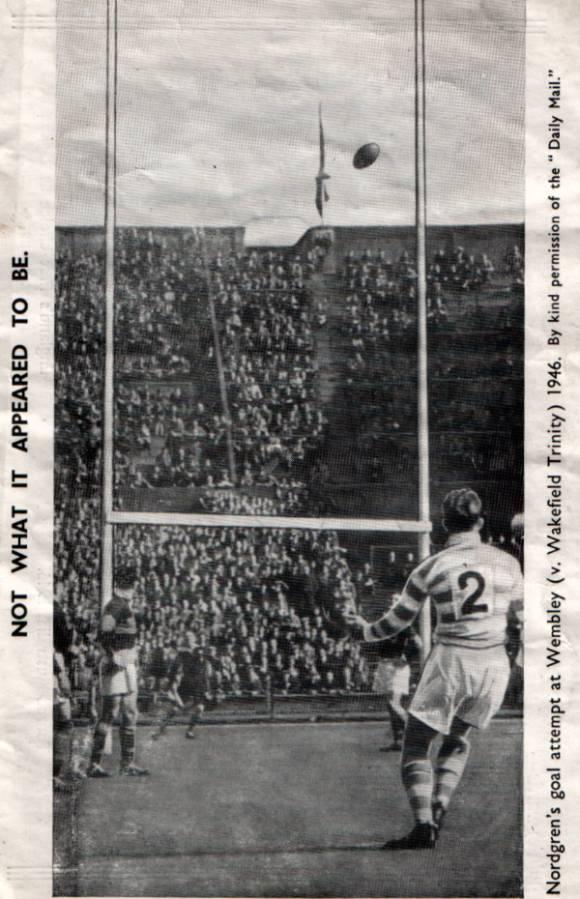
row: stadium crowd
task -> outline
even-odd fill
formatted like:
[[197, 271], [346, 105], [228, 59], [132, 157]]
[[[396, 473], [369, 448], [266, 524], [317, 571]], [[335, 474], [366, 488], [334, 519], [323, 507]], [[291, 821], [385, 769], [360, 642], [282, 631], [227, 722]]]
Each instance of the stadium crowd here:
[[[406, 250], [402, 251], [397, 261], [392, 261], [384, 251], [372, 252], [366, 249], [358, 258], [352, 251], [345, 258], [343, 272], [348, 317], [346, 327], [352, 349], [352, 358], [349, 364], [353, 372], [365, 369], [368, 355], [376, 352], [377, 348], [387, 350], [398, 341], [415, 324], [417, 274]], [[480, 290], [489, 285], [495, 269], [487, 254], [483, 253], [477, 258], [473, 255], [467, 255], [461, 246], [448, 253], [439, 248], [434, 254], [427, 271], [427, 292], [428, 318], [431, 322], [431, 327], [448, 324], [449, 312], [447, 306], [451, 296]], [[512, 287], [523, 272], [523, 256], [516, 246], [506, 262], [507, 275], [512, 281]]]
[[[192, 633], [206, 664], [208, 701], [227, 697], [264, 695], [268, 679], [273, 691], [281, 694], [321, 692], [361, 691], [369, 688], [369, 669], [358, 645], [337, 635], [323, 610], [352, 601], [356, 593], [369, 596], [374, 587], [368, 564], [360, 567], [354, 577], [336, 533], [287, 530], [188, 528], [127, 525], [116, 529], [116, 556], [120, 563], [133, 565], [138, 573], [135, 602], [138, 622], [142, 687], [154, 693], [166, 688], [171, 662]], [[88, 500], [78, 505], [74, 518], [62, 507], [56, 523], [56, 596], [74, 633], [70, 674], [76, 689], [89, 690], [95, 678], [97, 661], [99, 526], [97, 500]]]
[[[271, 251], [219, 253], [208, 263], [198, 245], [190, 258], [175, 252], [159, 259], [151, 251], [121, 253], [118, 322], [123, 339], [121, 373], [135, 377], [150, 358], [147, 379], [160, 378], [172, 388], [122, 380], [117, 388], [116, 409], [120, 438], [117, 443], [116, 480], [118, 487], [202, 487], [200, 506], [213, 511], [248, 511], [268, 515], [279, 502], [281, 492], [290, 486], [291, 495], [285, 494], [284, 511], [298, 510], [305, 487], [303, 469], [323, 438], [325, 419], [313, 393], [316, 373], [312, 315], [304, 280], [319, 268], [326, 248], [316, 245], [303, 256]], [[243, 488], [269, 484], [274, 496], [224, 495], [234, 476]], [[177, 384], [196, 365], [196, 393]], [[185, 322], [183, 313], [185, 284], [196, 299], [188, 304], [193, 316]], [[143, 283], [143, 271], [155, 263], [156, 278], [153, 285]], [[228, 460], [228, 443], [237, 463], [235, 474]], [[215, 386], [223, 380], [227, 409]], [[206, 372], [200, 370], [198, 353], [204, 361]], [[210, 291], [204, 286], [203, 276], [209, 278]]]
[[[130, 564], [138, 573], [134, 604], [138, 620], [141, 691], [154, 695], [167, 689], [170, 669], [179, 649], [189, 643], [192, 635], [205, 663], [208, 702], [218, 702], [226, 698], [263, 696], [269, 687], [275, 694], [346, 693], [370, 691], [373, 671], [359, 645], [337, 633], [326, 610], [346, 605], [353, 600], [371, 606], [377, 587], [370, 563], [351, 563], [335, 532], [240, 528], [232, 529], [126, 525], [116, 528], [116, 557], [119, 564]], [[97, 499], [79, 502], [73, 516], [63, 506], [56, 521], [56, 597], [74, 634], [69, 662], [73, 689], [90, 692], [96, 680], [99, 655], [96, 638], [99, 618], [99, 572], [100, 528]], [[414, 564], [413, 553], [391, 550], [388, 554], [388, 581], [401, 586]], [[508, 549], [509, 539], [500, 534], [488, 540]]]
[[55, 329], [55, 452], [57, 462], [55, 469], [55, 491], [57, 497], [66, 493], [90, 490], [96, 481], [100, 465], [102, 407], [102, 356], [104, 337], [104, 267], [102, 257], [90, 252], [73, 253], [69, 248], [59, 247], [56, 259], [55, 287], [57, 302]]
[[[261, 515], [304, 513], [322, 464], [317, 461], [328, 423], [317, 393], [317, 331], [326, 325], [324, 308], [309, 294], [308, 279], [320, 272], [329, 246], [320, 242], [302, 254], [267, 250], [235, 251], [226, 247], [207, 260], [201, 232], [184, 232], [179, 247], [149, 230], [126, 229], [119, 240], [116, 316], [115, 483], [119, 508], [127, 489], [186, 488], [197, 496], [200, 512]], [[373, 577], [347, 558], [335, 534], [291, 531], [119, 527], [118, 555], [137, 566], [141, 664], [145, 686], [159, 690], [178, 646], [192, 633], [206, 662], [210, 697], [263, 693], [267, 679], [276, 691], [291, 693], [369, 689], [369, 667], [354, 644], [334, 636], [322, 611], [326, 602], [343, 602]], [[71, 662], [75, 686], [85, 690], [95, 679], [100, 551], [98, 486], [101, 462], [101, 408], [103, 383], [104, 259], [99, 250], [74, 252], [62, 244], [57, 254], [56, 379], [56, 594], [75, 632]], [[414, 453], [401, 437], [415, 428], [413, 376], [403, 372], [410, 389], [392, 389], [412, 331], [416, 275], [405, 251], [394, 264], [383, 254], [364, 253], [345, 261], [346, 397], [370, 482], [409, 466]], [[481, 472], [486, 465], [498, 472], [514, 464], [514, 446], [490, 454], [487, 431], [507, 425], [491, 395], [487, 414], [480, 405], [473, 423], [479, 435], [464, 432], [475, 404], [464, 396], [451, 400], [433, 401], [439, 429], [432, 437], [438, 456]], [[476, 260], [459, 249], [453, 254], [436, 253], [428, 270], [431, 326], [447, 325], [449, 292], [472, 293], [491, 278], [494, 267], [486, 255]], [[470, 373], [465, 355], [442, 350], [431, 361], [438, 376], [459, 384]], [[510, 379], [519, 364], [509, 353], [490, 352], [484, 357], [491, 376]], [[506, 263], [514, 284], [523, 277], [523, 259], [516, 247]], [[401, 581], [405, 568], [394, 560], [393, 569]], [[462, 437], [451, 433], [459, 421]]]
[[[122, 373], [142, 378], [141, 384], [120, 380], [117, 392], [118, 441], [115, 469], [120, 506], [127, 491], [157, 487], [194, 488], [191, 508], [213, 512], [266, 514], [308, 511], [310, 473], [327, 436], [327, 417], [317, 397], [316, 333], [326, 318], [309, 296], [307, 280], [321, 269], [329, 244], [315, 244], [304, 254], [268, 250], [226, 251], [205, 259], [202, 236], [194, 230], [185, 249], [178, 252], [156, 244], [149, 233], [141, 248], [124, 246], [119, 264], [119, 333], [130, 335], [120, 352]], [[373, 446], [366, 476], [372, 481], [390, 460], [396, 470], [408, 467], [408, 454], [397, 438], [415, 430], [416, 410], [412, 375], [401, 364], [401, 349], [414, 353], [416, 272], [405, 249], [394, 263], [383, 251], [364, 250], [358, 258], [352, 252], [346, 257], [343, 270], [347, 316], [344, 324], [349, 340], [345, 374], [347, 400], [358, 413], [360, 447]], [[429, 317], [432, 329], [448, 325], [447, 301], [451, 295], [474, 293], [489, 284], [495, 269], [487, 254], [476, 257], [459, 247], [450, 252], [437, 249], [428, 268]], [[498, 418], [501, 405], [492, 394], [488, 407], [475, 409], [472, 399], [463, 395], [463, 379], [472, 376], [461, 353], [434, 375], [450, 381], [434, 400], [433, 415], [440, 430], [464, 429], [509, 429], [510, 410]], [[504, 260], [504, 277], [515, 278], [524, 263], [516, 246]], [[490, 376], [512, 376], [513, 366], [503, 353], [501, 361], [490, 367]], [[410, 390], [394, 390], [390, 380], [408, 379]], [[485, 448], [466, 452], [465, 459], [485, 456]], [[152, 265], [155, 273], [152, 284], [143, 277]], [[450, 452], [449, 461], [459, 462], [459, 456]], [[453, 394], [453, 380], [461, 388]], [[154, 378], [165, 386], [147, 383]], [[469, 439], [481, 448], [481, 439]]]
[[306, 273], [314, 269], [313, 263], [305, 264], [298, 254], [292, 257], [270, 251], [259, 254], [255, 251], [242, 260], [242, 265], [216, 274], [213, 282], [225, 370], [226, 388], [231, 411], [235, 455], [244, 469], [244, 479], [263, 476], [274, 468], [288, 475], [300, 472], [304, 461], [315, 453], [324, 431], [325, 417], [316, 400], [315, 385], [316, 367], [312, 314], [304, 280]]
[[115, 321], [117, 369], [122, 374], [141, 374], [147, 377], [169, 377], [189, 374], [194, 363], [194, 352], [200, 348], [192, 338], [196, 335], [203, 344], [204, 328], [204, 309], [197, 303], [191, 303], [191, 296], [199, 297], [205, 290], [203, 268], [199, 260], [201, 249], [199, 234], [194, 230], [183, 230], [179, 247], [169, 245], [166, 238], [157, 239], [151, 230], [127, 229], [120, 233], [115, 253]]
[[[427, 284], [428, 318], [432, 351], [430, 357], [430, 381], [431, 385], [430, 420], [442, 439], [438, 441], [445, 459], [441, 467], [454, 471], [489, 470], [492, 457], [494, 473], [509, 472], [513, 462], [513, 440], [506, 438], [504, 450], [489, 453], [490, 437], [495, 431], [510, 433], [513, 427], [514, 392], [509, 382], [522, 378], [510, 340], [504, 351], [493, 353], [481, 347], [481, 332], [509, 329], [511, 312], [503, 306], [469, 310], [468, 315], [457, 308], [457, 296], [480, 292], [490, 284], [495, 268], [488, 255], [467, 255], [461, 246], [448, 253], [438, 248], [428, 265]], [[416, 433], [415, 371], [407, 363], [416, 354], [416, 272], [405, 249], [395, 262], [382, 251], [365, 250], [358, 256], [351, 252], [345, 258], [343, 272], [347, 317], [344, 328], [347, 346], [344, 374], [349, 407], [357, 410], [357, 443], [363, 451], [363, 476], [371, 481], [383, 478], [385, 470], [406, 471], [417, 450], [403, 439]], [[503, 275], [513, 292], [523, 274], [523, 258], [517, 245], [505, 257]], [[487, 401], [481, 401], [481, 378], [491, 379]], [[454, 297], [453, 316], [449, 316], [449, 304]], [[459, 439], [463, 451], [455, 451]], [[458, 344], [465, 349], [458, 353]], [[470, 431], [483, 432], [472, 436]]]

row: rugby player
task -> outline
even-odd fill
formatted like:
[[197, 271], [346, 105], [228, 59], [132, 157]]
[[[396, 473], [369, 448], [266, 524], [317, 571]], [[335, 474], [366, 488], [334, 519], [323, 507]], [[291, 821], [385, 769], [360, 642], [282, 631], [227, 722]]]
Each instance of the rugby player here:
[[105, 607], [102, 615], [99, 638], [104, 654], [100, 671], [102, 709], [93, 738], [91, 761], [87, 774], [91, 777], [100, 778], [111, 776], [101, 765], [106, 744], [111, 736], [113, 721], [120, 712], [120, 726], [121, 760], [120, 774], [133, 777], [149, 775], [149, 770], [135, 765], [135, 739], [136, 735], [138, 683], [137, 674], [137, 627], [132, 602], [136, 579], [136, 570], [131, 566], [124, 566], [116, 572], [113, 598]]
[[410, 659], [418, 655], [421, 645], [420, 638], [410, 629], [406, 629], [392, 639], [381, 642], [377, 647], [379, 658], [373, 679], [373, 692], [384, 695], [387, 705], [391, 725], [392, 741], [389, 745], [381, 747], [381, 751], [400, 751], [407, 718], [406, 707], [410, 692], [411, 667]]
[[[508, 683], [510, 668], [506, 648], [506, 635], [509, 621], [515, 616], [520, 630], [523, 607], [523, 579], [518, 561], [510, 554], [481, 541], [480, 532], [483, 524], [481, 499], [472, 489], [452, 490], [445, 498], [442, 509], [443, 525], [449, 536], [444, 549], [423, 561], [410, 575], [399, 601], [378, 621], [371, 623], [351, 612], [346, 615], [352, 634], [369, 642], [393, 638], [414, 621], [427, 597], [431, 597], [437, 616], [433, 649], [427, 660], [416, 692], [409, 707], [401, 761], [402, 779], [415, 819], [415, 827], [405, 837], [388, 841], [383, 848], [393, 850], [434, 848], [451, 798], [461, 779], [470, 751], [469, 733], [472, 727], [484, 729], [501, 706]], [[433, 766], [430, 757], [431, 745], [439, 733], [443, 739]]]
[[191, 715], [188, 729], [185, 735], [187, 739], [195, 739], [195, 730], [201, 719], [204, 711], [207, 688], [206, 666], [203, 656], [197, 646], [195, 634], [189, 632], [186, 637], [185, 643], [179, 651], [171, 667], [169, 675], [170, 685], [168, 692], [168, 698], [174, 703], [173, 707], [167, 714], [157, 732], [153, 735], [153, 739], [159, 738], [165, 731], [171, 719], [180, 711], [191, 710]]
[[53, 636], [54, 642], [53, 665], [53, 785], [56, 790], [65, 789], [65, 777], [70, 774], [72, 754], [73, 728], [70, 697], [71, 690], [65, 658], [70, 651], [72, 642], [72, 632], [68, 625], [66, 617], [58, 602], [55, 600], [53, 615]]

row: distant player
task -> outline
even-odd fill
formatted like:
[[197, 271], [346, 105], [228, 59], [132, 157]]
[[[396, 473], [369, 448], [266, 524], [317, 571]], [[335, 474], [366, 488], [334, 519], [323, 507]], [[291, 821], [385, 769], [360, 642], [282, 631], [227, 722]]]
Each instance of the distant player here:
[[[370, 624], [356, 614], [349, 617], [353, 633], [370, 642], [392, 638], [412, 623], [428, 595], [432, 598], [436, 613], [435, 645], [426, 663], [416, 692], [410, 704], [402, 755], [402, 778], [415, 819], [415, 826], [407, 836], [387, 842], [384, 848], [393, 850], [434, 848], [450, 800], [461, 779], [470, 751], [469, 734], [472, 726], [484, 729], [501, 706], [509, 679], [510, 668], [505, 646], [508, 620], [512, 614], [520, 618], [523, 607], [523, 582], [519, 564], [513, 556], [481, 541], [480, 532], [483, 523], [480, 497], [469, 488], [450, 491], [442, 504], [443, 524], [449, 536], [445, 548], [422, 562], [409, 576], [400, 600], [378, 621]], [[430, 760], [431, 745], [439, 733], [444, 736], [434, 764]]]
[[153, 739], [159, 738], [165, 731], [171, 719], [181, 711], [191, 711], [191, 715], [188, 729], [185, 735], [187, 739], [195, 739], [195, 731], [202, 718], [205, 707], [205, 701], [207, 688], [206, 664], [202, 653], [197, 645], [194, 633], [189, 633], [186, 638], [185, 643], [178, 653], [170, 669], [169, 676], [170, 685], [168, 692], [169, 699], [173, 702], [173, 708], [169, 711], [157, 732], [153, 735]]
[[[512, 702], [517, 706], [523, 707], [523, 659], [524, 649], [520, 631], [520, 625], [518, 621], [512, 621], [508, 630], [507, 650], [512, 664], [511, 679], [509, 691]], [[518, 513], [512, 517], [511, 526], [511, 552], [518, 560], [522, 569], [524, 562], [524, 520], [523, 513]]]
[[389, 745], [382, 747], [380, 751], [400, 751], [407, 718], [406, 707], [410, 692], [411, 670], [410, 660], [418, 655], [421, 644], [420, 638], [410, 629], [406, 629], [391, 640], [386, 640], [380, 643], [377, 648], [380, 656], [373, 678], [373, 692], [383, 695], [386, 700], [391, 725], [392, 741]]
[[513, 516], [511, 523], [511, 542], [513, 549], [513, 553], [518, 559], [523, 568], [524, 538], [524, 518], [522, 513], [518, 513]]
[[53, 636], [54, 642], [53, 665], [53, 785], [56, 790], [61, 790], [66, 786], [65, 779], [71, 775], [71, 768], [73, 733], [73, 727], [70, 696], [71, 692], [70, 683], [65, 659], [70, 650], [72, 642], [72, 633], [67, 621], [65, 614], [56, 600], [53, 611]]
[[106, 743], [111, 739], [113, 721], [120, 713], [121, 775], [140, 776], [148, 775], [150, 771], [135, 764], [135, 740], [136, 736], [138, 684], [137, 671], [137, 627], [132, 602], [136, 579], [136, 570], [127, 565], [116, 572], [113, 597], [103, 610], [99, 635], [99, 641], [104, 653], [100, 671], [102, 708], [93, 739], [93, 746], [88, 776], [98, 778], [111, 776], [101, 765]]

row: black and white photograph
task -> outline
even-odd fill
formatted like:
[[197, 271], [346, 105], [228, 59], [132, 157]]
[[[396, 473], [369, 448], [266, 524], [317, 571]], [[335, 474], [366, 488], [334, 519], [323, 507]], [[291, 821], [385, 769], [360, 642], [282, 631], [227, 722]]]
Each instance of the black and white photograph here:
[[217, 3], [168, 0], [58, 0], [56, 20], [56, 195], [54, 351], [54, 521], [53, 896], [165, 897], [506, 897], [523, 895], [523, 748], [525, 181], [525, 0], [366, 0], [240, 0]]

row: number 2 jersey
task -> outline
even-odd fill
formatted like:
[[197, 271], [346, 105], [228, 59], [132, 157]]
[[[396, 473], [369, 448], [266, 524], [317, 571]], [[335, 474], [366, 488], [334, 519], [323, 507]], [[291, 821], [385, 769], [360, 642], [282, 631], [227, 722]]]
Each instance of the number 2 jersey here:
[[521, 622], [523, 607], [523, 579], [518, 561], [506, 552], [482, 542], [478, 530], [452, 534], [443, 550], [425, 560], [412, 572], [398, 601], [381, 619], [364, 627], [364, 639], [371, 642], [390, 638], [409, 625], [416, 617], [425, 599], [431, 597], [437, 616], [435, 638], [438, 643], [450, 645], [487, 648], [505, 643], [508, 624], [512, 616]]

